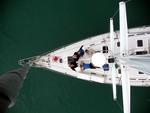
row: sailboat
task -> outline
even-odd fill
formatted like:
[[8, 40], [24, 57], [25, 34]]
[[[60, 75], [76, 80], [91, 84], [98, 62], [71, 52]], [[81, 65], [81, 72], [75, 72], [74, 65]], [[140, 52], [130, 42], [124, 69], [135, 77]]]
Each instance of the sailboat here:
[[62, 73], [65, 76], [70, 76], [75, 78], [84, 80], [91, 81], [103, 84], [112, 84], [113, 94], [113, 99], [117, 101], [116, 85], [122, 85], [123, 103], [124, 113], [130, 113], [130, 86], [149, 87], [150, 85], [150, 70], [148, 69], [150, 65], [150, 26], [145, 26], [134, 28], [128, 29], [127, 23], [126, 8], [126, 2], [119, 2], [119, 11], [120, 31], [114, 31], [113, 22], [112, 17], [110, 20], [110, 32], [96, 36], [90, 37], [81, 41], [63, 47], [40, 55], [23, 59], [19, 61], [19, 64], [22, 65], [29, 63], [31, 67], [35, 67], [42, 68]]

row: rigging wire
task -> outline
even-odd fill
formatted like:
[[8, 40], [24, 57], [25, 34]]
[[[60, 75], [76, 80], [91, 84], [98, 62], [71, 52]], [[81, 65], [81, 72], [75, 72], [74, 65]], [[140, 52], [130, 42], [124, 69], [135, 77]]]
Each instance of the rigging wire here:
[[123, 113], [123, 109], [121, 105], [118, 101], [115, 101], [118, 106]]
[[119, 11], [119, 9], [117, 9], [113, 15], [112, 18], [113, 20], [114, 18], [117, 14]]
[[133, 1], [131, 0], [126, 0], [125, 2], [127, 3]]
[[[112, 19], [116, 16], [119, 11], [119, 7], [114, 13], [112, 17]], [[123, 1], [126, 3], [133, 1], [131, 0], [125, 0], [127, 1]]]

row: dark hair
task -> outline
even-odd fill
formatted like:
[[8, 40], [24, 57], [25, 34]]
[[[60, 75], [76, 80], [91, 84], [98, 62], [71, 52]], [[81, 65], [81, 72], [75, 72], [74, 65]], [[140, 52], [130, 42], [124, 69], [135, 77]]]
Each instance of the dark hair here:
[[74, 55], [78, 55], [80, 53], [76, 52], [75, 51]]

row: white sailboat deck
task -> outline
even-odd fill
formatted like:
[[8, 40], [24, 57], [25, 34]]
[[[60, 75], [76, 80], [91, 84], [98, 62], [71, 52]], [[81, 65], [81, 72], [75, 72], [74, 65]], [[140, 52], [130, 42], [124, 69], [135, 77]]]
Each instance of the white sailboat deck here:
[[[95, 51], [98, 51], [104, 54], [107, 60], [112, 54], [112, 53], [110, 49], [110, 42], [109, 33], [105, 33], [107, 34], [104, 34], [89, 38], [72, 44], [61, 48], [43, 55], [42, 55], [34, 61], [34, 66], [37, 67], [41, 67], [56, 71], [73, 77], [90, 81], [92, 81], [100, 83], [104, 83], [108, 84], [112, 83], [111, 70], [112, 64], [107, 62], [105, 63], [109, 64], [109, 71], [105, 71], [101, 68], [91, 69], [84, 70], [83, 72], [79, 71], [73, 71], [68, 65], [68, 56], [73, 56], [74, 52], [78, 51], [81, 46], [83, 45], [84, 50], [88, 48]], [[150, 27], [141, 27], [139, 28], [129, 29], [129, 55], [141, 55], [150, 54]], [[131, 86], [150, 86], [150, 75], [148, 75], [136, 69], [128, 67], [127, 73], [129, 74], [131, 83]], [[119, 52], [120, 48], [119, 43], [119, 32], [115, 32], [115, 50], [114, 52], [116, 56], [120, 54]], [[79, 59], [78, 63], [79, 65], [81, 61], [86, 63], [90, 63], [91, 61], [91, 54], [89, 54], [85, 53], [84, 56]], [[117, 74], [118, 72], [116, 79], [117, 84], [121, 85], [121, 78], [120, 67], [117, 68]], [[137, 42], [140, 40], [141, 41], [142, 39], [142, 46], [137, 46]], [[106, 46], [106, 48], [104, 49], [108, 48], [108, 50], [103, 50], [104, 48], [102, 47]], [[105, 53], [102, 51], [106, 51]]]

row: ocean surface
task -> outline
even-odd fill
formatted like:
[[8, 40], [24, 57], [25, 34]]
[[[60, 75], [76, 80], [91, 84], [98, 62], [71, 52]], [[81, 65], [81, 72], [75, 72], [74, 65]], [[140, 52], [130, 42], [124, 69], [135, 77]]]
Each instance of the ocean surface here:
[[[118, 8], [118, 4], [119, 0], [1, 0], [0, 3], [0, 74], [12, 69], [19, 68], [18, 60], [29, 57], [38, 55], [46, 52], [77, 41], [93, 36], [104, 33], [109, 32], [109, 18], [112, 17]], [[118, 101], [114, 102], [112, 98], [112, 86], [95, 83], [72, 78], [59, 73], [49, 71], [44, 69], [36, 68], [32, 68], [29, 73], [27, 78], [24, 83], [24, 85], [20, 92], [16, 105], [13, 108], [9, 109], [8, 113], [123, 113], [122, 106], [122, 100], [121, 87], [119, 86], [117, 87], [118, 93]], [[147, 0], [132, 0], [127, 3], [128, 27], [136, 27], [146, 25], [150, 25], [150, 5]], [[132, 113], [150, 113], [150, 87], [141, 88], [139, 87], [131, 87], [131, 109]], [[118, 14], [117, 12], [114, 18], [115, 26], [115, 30], [118, 30]]]

